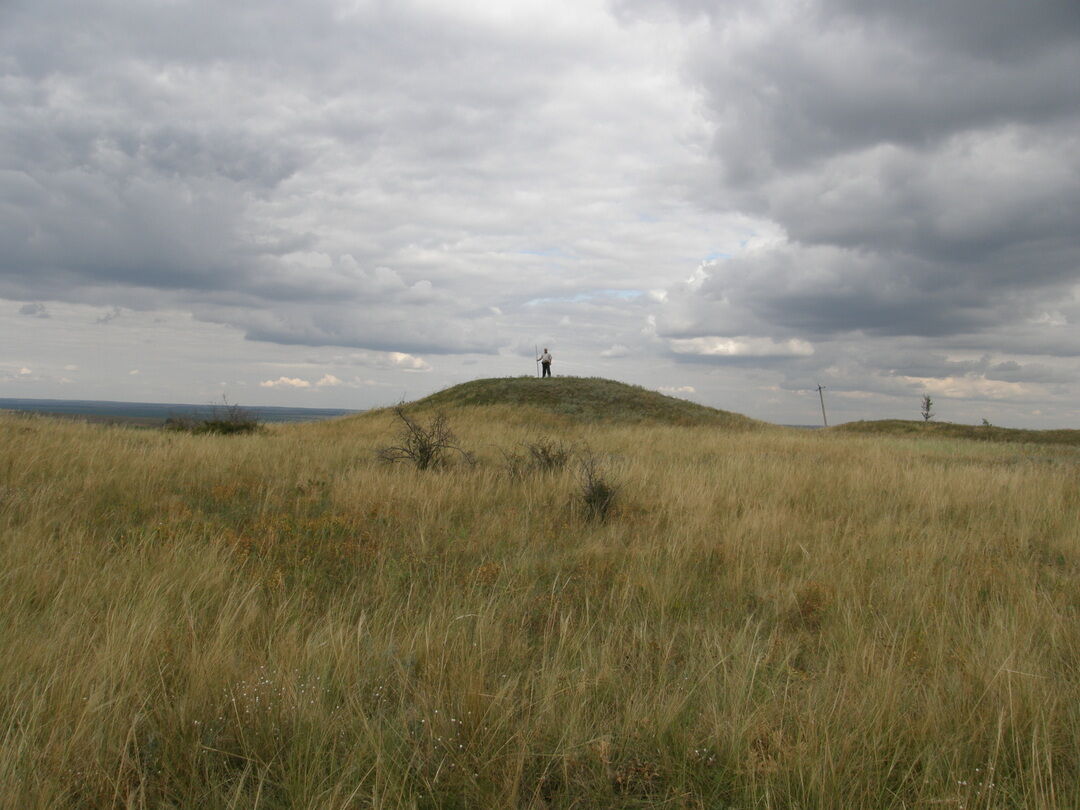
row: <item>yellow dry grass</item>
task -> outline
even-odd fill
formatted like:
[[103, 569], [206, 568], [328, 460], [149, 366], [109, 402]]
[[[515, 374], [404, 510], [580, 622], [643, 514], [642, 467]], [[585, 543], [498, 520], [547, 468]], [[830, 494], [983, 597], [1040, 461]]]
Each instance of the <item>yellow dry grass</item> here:
[[[462, 444], [477, 452], [480, 462], [424, 472], [375, 460], [395, 430], [388, 412], [240, 437], [195, 436], [6, 416], [0, 424], [0, 807], [350, 808], [372, 807], [995, 808], [1080, 807], [1080, 455], [1073, 449], [768, 430], [732, 434], [709, 428], [579, 426], [555, 415], [474, 407], [450, 416]], [[576, 470], [512, 477], [504, 471], [501, 450], [544, 434], [590, 447], [620, 489], [607, 521], [589, 520], [581, 508]]]

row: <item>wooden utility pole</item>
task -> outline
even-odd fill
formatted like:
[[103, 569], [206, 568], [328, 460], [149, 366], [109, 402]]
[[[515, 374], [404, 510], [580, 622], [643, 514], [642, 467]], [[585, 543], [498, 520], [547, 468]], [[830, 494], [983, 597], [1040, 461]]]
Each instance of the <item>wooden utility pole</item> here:
[[828, 427], [828, 425], [825, 408], [823, 396], [823, 391], [826, 387], [819, 384], [817, 386], [817, 390], [819, 394], [823, 419], [824, 427]]

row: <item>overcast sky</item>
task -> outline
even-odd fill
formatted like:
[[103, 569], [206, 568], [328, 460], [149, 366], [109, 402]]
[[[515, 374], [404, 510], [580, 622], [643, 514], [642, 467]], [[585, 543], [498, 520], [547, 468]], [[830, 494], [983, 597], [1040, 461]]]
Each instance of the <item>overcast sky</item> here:
[[831, 421], [919, 416], [920, 398], [930, 393], [941, 420], [1027, 427], [1080, 427], [1080, 4], [1075, 0], [730, 0], [309, 0], [305, 3], [192, 0], [0, 0], [0, 396], [208, 403], [224, 395], [241, 404], [363, 408], [417, 397], [465, 379], [535, 373], [534, 346], [551, 348], [555, 373], [615, 378], [767, 420], [799, 424], [820, 420], [816, 385], [823, 384]]

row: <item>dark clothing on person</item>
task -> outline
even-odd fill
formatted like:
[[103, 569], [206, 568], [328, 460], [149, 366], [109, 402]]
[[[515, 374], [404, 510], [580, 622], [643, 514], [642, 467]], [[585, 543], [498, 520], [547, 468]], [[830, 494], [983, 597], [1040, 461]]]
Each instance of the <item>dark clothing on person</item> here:
[[548, 362], [542, 362], [541, 367], [542, 365], [542, 377], [550, 377], [551, 375], [550, 368], [552, 363]]

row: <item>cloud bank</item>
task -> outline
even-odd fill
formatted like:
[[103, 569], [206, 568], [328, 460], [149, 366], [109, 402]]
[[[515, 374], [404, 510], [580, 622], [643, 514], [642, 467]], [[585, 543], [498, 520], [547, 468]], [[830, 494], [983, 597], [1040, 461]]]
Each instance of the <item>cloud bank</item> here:
[[[1075, 420], [1080, 348], [1080, 7], [1070, 0], [935, 3], [646, 0], [465, 5], [447, 0], [218, 4], [195, 0], [168, 4], [18, 0], [0, 9], [0, 298], [9, 302], [0, 319], [14, 336], [0, 361], [13, 370], [90, 365], [134, 399], [149, 397], [156, 364], [174, 369], [173, 392], [244, 384], [269, 396], [341, 396], [412, 379], [431, 389], [473, 376], [528, 372], [535, 344], [551, 344], [560, 373], [602, 374], [672, 391], [691, 385], [700, 400], [780, 421], [804, 421], [806, 393], [825, 383], [851, 418], [890, 415], [925, 392], [956, 401], [956, 419], [993, 404], [995, 421], [1034, 424]], [[73, 348], [87, 341], [104, 348], [95, 361]], [[120, 357], [152, 343], [154, 358]], [[214, 338], [230, 352], [196, 350]]]

